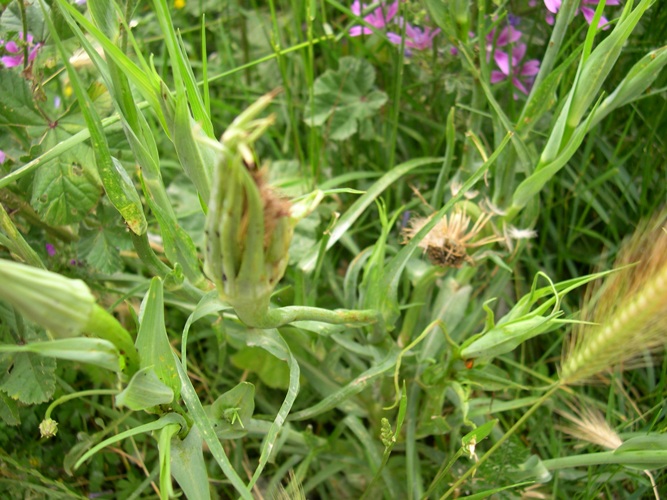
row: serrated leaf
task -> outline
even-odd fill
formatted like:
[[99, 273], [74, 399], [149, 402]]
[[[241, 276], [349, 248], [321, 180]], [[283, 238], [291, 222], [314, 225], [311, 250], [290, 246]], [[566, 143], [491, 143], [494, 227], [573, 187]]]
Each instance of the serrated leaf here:
[[15, 426], [20, 424], [20, 417], [16, 401], [8, 397], [4, 392], [0, 391], [0, 418], [6, 425]]
[[46, 125], [46, 119], [39, 114], [34, 103], [33, 96], [27, 81], [21, 77], [19, 73], [15, 71], [6, 71], [4, 70], [0, 72], [0, 88], [3, 90], [0, 93], [0, 125], [19, 126], [33, 126]]
[[132, 378], [125, 389], [121, 393], [116, 396], [116, 404], [121, 407], [124, 406], [134, 411], [145, 410], [163, 404], [169, 404], [174, 398], [174, 393], [172, 389], [164, 384], [158, 377], [153, 368], [145, 368], [138, 371]]
[[131, 248], [131, 241], [124, 225], [117, 211], [106, 205], [101, 205], [97, 211], [99, 226], [81, 231], [81, 239], [78, 245], [79, 257], [84, 260], [95, 269], [103, 273], [113, 273], [119, 271], [122, 266], [122, 260], [120, 256], [120, 250]]
[[2, 377], [0, 389], [6, 392], [9, 397], [30, 405], [44, 402], [49, 400], [53, 394], [56, 386], [55, 380], [56, 360], [30, 353], [19, 353], [14, 356], [11, 371]]
[[375, 78], [375, 69], [367, 60], [350, 57], [340, 58], [338, 71], [328, 70], [315, 81], [313, 102], [308, 102], [306, 109], [313, 109], [312, 115], [308, 116], [305, 121], [311, 126], [319, 126], [327, 123], [326, 128], [330, 138], [336, 140], [345, 140], [357, 132], [360, 121], [370, 118], [387, 102], [387, 96], [384, 92], [373, 89]]
[[96, 185], [86, 176], [78, 165], [66, 162], [59, 158], [41, 167], [37, 172], [34, 179], [31, 203], [45, 222], [51, 225], [67, 225], [82, 220], [96, 204], [100, 194]]
[[250, 420], [254, 411], [254, 385], [247, 382], [242, 382], [216, 399], [209, 409], [209, 415], [213, 423], [215, 431], [219, 438], [224, 439], [234, 439], [246, 435], [245, 426]]

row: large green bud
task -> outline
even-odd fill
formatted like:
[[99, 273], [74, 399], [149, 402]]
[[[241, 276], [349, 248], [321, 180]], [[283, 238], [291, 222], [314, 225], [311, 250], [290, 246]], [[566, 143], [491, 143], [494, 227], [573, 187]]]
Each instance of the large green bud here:
[[46, 328], [57, 338], [61, 338], [77, 336], [83, 332], [92, 316], [96, 301], [89, 288], [82, 280], [67, 278], [56, 273], [6, 260], [0, 260], [0, 299], [14, 306], [26, 318]]
[[27, 319], [45, 328], [54, 337], [59, 339], [89, 334], [109, 341], [115, 345], [123, 359], [122, 365], [127, 367], [124, 371], [131, 375], [139, 368], [139, 358], [131, 336], [112, 315], [98, 305], [95, 298], [86, 283], [78, 279], [71, 279], [50, 271], [6, 260], [0, 259], [0, 300], [12, 305]]
[[273, 117], [260, 119], [254, 119], [273, 99], [273, 93], [261, 98], [238, 117], [225, 132], [218, 147], [220, 154], [215, 168], [211, 196], [209, 200], [206, 227], [205, 272], [215, 284], [222, 299], [232, 306], [241, 320], [253, 327], [267, 327], [267, 313], [272, 292], [284, 274], [288, 261], [288, 252], [293, 233], [295, 221], [291, 216], [291, 203], [277, 195], [266, 183], [251, 148], [253, 143], [273, 121]]

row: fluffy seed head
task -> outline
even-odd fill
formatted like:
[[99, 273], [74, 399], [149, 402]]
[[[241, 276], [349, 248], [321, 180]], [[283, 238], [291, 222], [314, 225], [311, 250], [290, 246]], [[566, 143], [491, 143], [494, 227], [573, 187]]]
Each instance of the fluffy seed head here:
[[[470, 230], [471, 217], [466, 214], [464, 210], [459, 208], [448, 216], [444, 216], [420, 242], [419, 247], [423, 248], [431, 263], [438, 266], [459, 268], [465, 263], [474, 264], [474, 260], [467, 253], [468, 249], [484, 245], [499, 240], [499, 238], [492, 236], [472, 241], [480, 232], [491, 216], [490, 214], [481, 215]], [[419, 217], [412, 219], [407, 227], [403, 229], [404, 244], [412, 239], [434, 215], [424, 218]]]

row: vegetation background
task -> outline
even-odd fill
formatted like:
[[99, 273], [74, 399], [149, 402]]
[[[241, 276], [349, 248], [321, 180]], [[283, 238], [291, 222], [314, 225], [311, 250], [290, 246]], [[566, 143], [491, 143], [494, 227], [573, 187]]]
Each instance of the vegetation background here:
[[[3, 0], [0, 18], [0, 258], [32, 266], [32, 272], [0, 266], [0, 492], [4, 498], [165, 498], [182, 490], [188, 497], [443, 498], [447, 496], [569, 498], [647, 498], [665, 491], [667, 362], [652, 349], [663, 341], [630, 336], [633, 324], [612, 341], [642, 362], [600, 354], [598, 371], [573, 384], [561, 376], [562, 356], [583, 302], [593, 309], [596, 288], [584, 293], [593, 272], [610, 270], [622, 244], [639, 227], [640, 258], [665, 236], [640, 239], [649, 219], [663, 223], [667, 196], [666, 3], [657, 1], [548, 1], [432, 0], [366, 5], [321, 1], [105, 0], [87, 2]], [[667, 284], [656, 290], [657, 312], [640, 311], [655, 332], [667, 332]], [[276, 223], [288, 236], [280, 240], [265, 208], [281, 197], [292, 199], [292, 208], [277, 209]], [[267, 267], [238, 270], [258, 247]], [[240, 285], [235, 289], [222, 256], [233, 255]], [[262, 194], [263, 219], [254, 226], [253, 192]], [[633, 300], [612, 288], [615, 312]], [[212, 234], [235, 223], [214, 201], [239, 218], [223, 239]], [[79, 292], [56, 276], [85, 281]], [[631, 272], [622, 279], [649, 282], [652, 277]], [[123, 343], [136, 338], [136, 360]], [[655, 249], [656, 274], [667, 269]], [[93, 318], [92, 302], [110, 314]], [[260, 229], [253, 241], [245, 227]]]

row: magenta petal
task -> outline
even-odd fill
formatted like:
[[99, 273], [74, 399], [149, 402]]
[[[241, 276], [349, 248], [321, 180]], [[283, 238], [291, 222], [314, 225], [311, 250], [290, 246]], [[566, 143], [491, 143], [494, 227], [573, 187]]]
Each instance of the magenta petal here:
[[350, 28], [349, 33], [350, 36], [354, 37], [362, 35], [362, 31], [363, 27], [361, 26], [354, 26]]
[[31, 62], [34, 60], [37, 54], [37, 53], [42, 46], [42, 44], [40, 43], [36, 45], [35, 45], [33, 49], [30, 51], [28, 60]]
[[518, 78], [513, 78], [512, 81], [513, 85], [519, 90], [523, 93], [527, 95], [528, 94], [528, 90], [526, 88]]
[[373, 33], [373, 32], [370, 28], [363, 26], [355, 26], [351, 28], [350, 27], [349, 35], [354, 37], [362, 35], [369, 35]]
[[521, 61], [525, 55], [525, 53], [527, 48], [526, 44], [519, 44], [512, 48], [512, 67], [518, 66]]
[[583, 15], [588, 23], [589, 25], [592, 22], [595, 14], [595, 10], [588, 7], [581, 7], [581, 11]]
[[356, 0], [352, 3], [351, 8], [352, 13], [358, 16], [361, 14], [362, 7], [361, 3], [357, 0]]
[[504, 75], [509, 75], [510, 71], [510, 65], [509, 58], [508, 54], [502, 51], [496, 51], [494, 54], [494, 59], [497, 65], [500, 69]]
[[534, 59], [526, 62], [521, 68], [519, 74], [523, 76], [532, 76], [536, 75], [539, 71], [540, 61], [536, 59]]
[[554, 25], [555, 21], [555, 16], [552, 14], [550, 13], [545, 16], [545, 21], [550, 25]]
[[490, 78], [491, 83], [497, 83], [505, 79], [507, 75], [499, 71], [495, 70], [494, 69], [491, 73]]
[[397, 34], [392, 32], [387, 32], [387, 37], [391, 43], [398, 45], [402, 44], [401, 43], [402, 38], [401, 36]]
[[561, 6], [561, 0], [544, 0], [544, 3], [547, 9], [551, 12], [555, 14], [558, 13], [559, 10]]
[[398, 1], [397, 1], [392, 4], [389, 5], [386, 9], [386, 18], [385, 16], [386, 22], [390, 21], [394, 18], [398, 11], [399, 6]]
[[4, 163], [6, 160], [6, 153], [4, 151], [0, 150], [0, 164], [4, 164]]
[[16, 54], [20, 52], [20, 50], [18, 46], [15, 41], [10, 41], [5, 45], [5, 49], [9, 52], [13, 54]]
[[502, 47], [507, 45], [511, 43], [514, 43], [520, 39], [522, 35], [522, 32], [510, 26], [506, 26], [501, 32], [496, 42], [496, 47]]
[[0, 60], [5, 67], [9, 68], [18, 66], [22, 63], [23, 59], [23, 55], [18, 55], [16, 56], [3, 56]]

